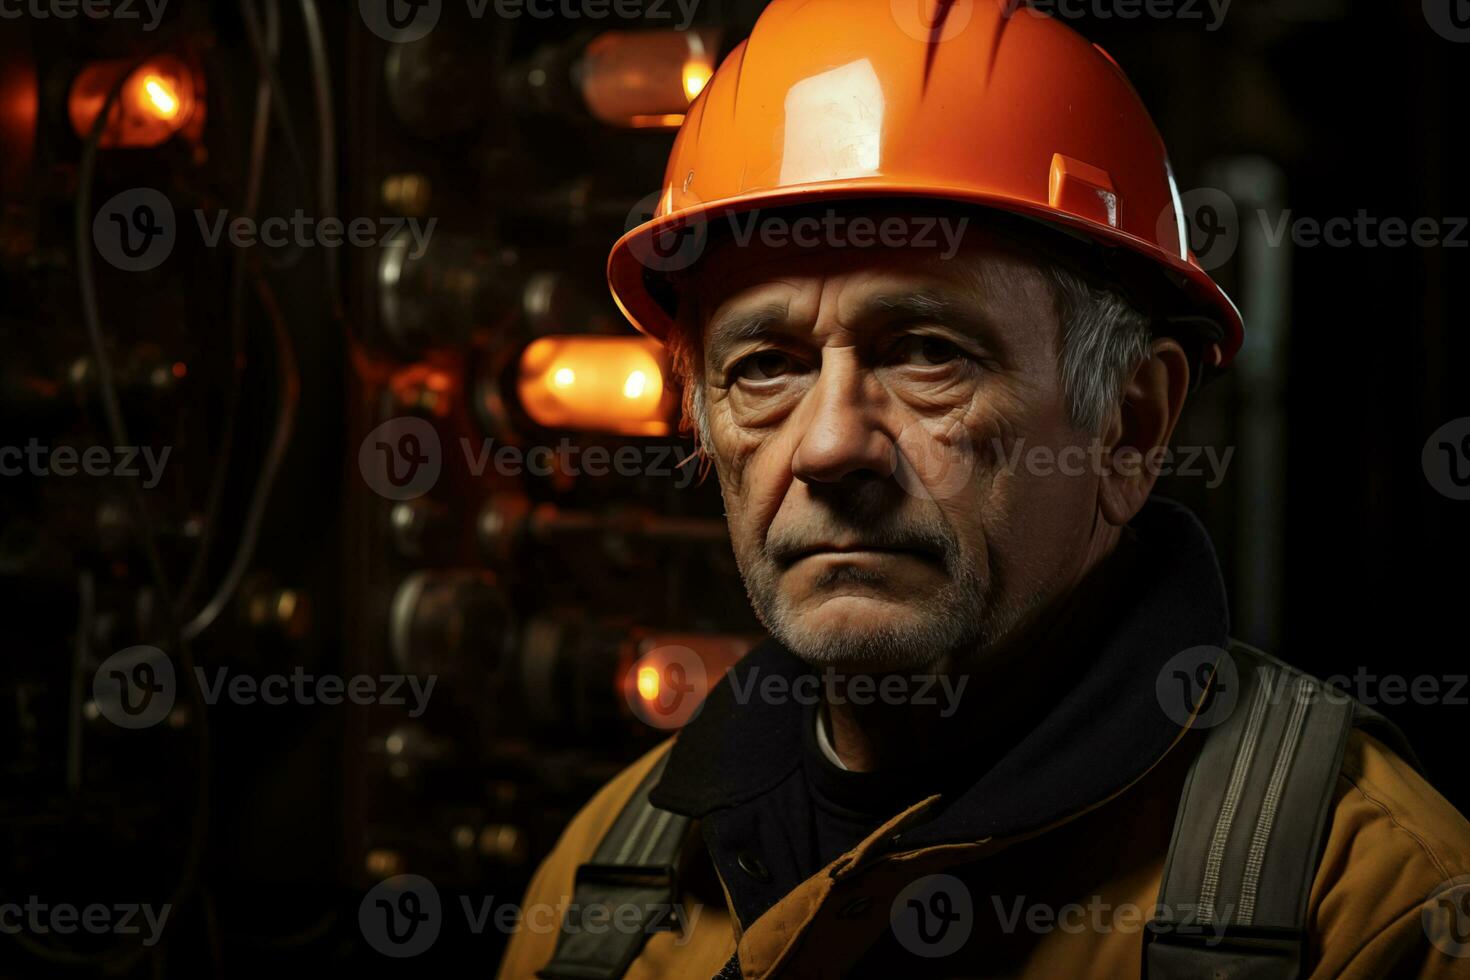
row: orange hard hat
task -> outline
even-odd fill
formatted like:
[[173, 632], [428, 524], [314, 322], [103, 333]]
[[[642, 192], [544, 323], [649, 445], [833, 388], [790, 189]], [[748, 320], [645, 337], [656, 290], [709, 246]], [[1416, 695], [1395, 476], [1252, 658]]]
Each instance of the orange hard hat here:
[[608, 278], [616, 302], [636, 328], [662, 341], [672, 327], [665, 276], [694, 263], [713, 219], [758, 209], [869, 198], [918, 198], [971, 204], [1038, 219], [1123, 254], [1160, 277], [1176, 313], [1204, 328], [1206, 365], [1223, 366], [1232, 360], [1244, 337], [1240, 312], [1189, 251], [1184, 213], [1162, 139], [1129, 81], [1110, 56], [1062, 23], [1007, 0], [774, 0], [693, 101], [675, 141], [652, 216], [619, 238], [609, 255]]

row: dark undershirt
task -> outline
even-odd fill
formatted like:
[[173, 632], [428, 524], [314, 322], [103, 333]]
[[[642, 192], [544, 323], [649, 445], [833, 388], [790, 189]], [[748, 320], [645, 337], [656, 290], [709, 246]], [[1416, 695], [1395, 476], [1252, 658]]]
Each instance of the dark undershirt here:
[[814, 860], [813, 871], [821, 868], [862, 841], [887, 820], [937, 791], [925, 768], [916, 766], [897, 772], [880, 771], [860, 772], [845, 770], [832, 763], [822, 751], [816, 737], [816, 704], [805, 707], [801, 729], [803, 767], [812, 802]]

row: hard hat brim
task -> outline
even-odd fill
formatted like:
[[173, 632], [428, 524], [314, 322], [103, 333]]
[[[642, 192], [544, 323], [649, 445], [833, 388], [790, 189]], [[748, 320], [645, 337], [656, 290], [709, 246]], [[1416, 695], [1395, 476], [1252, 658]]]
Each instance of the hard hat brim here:
[[699, 257], [697, 248], [668, 261], [645, 261], [640, 256], [653, 255], [653, 242], [659, 235], [759, 209], [881, 198], [907, 198], [959, 204], [1032, 218], [1065, 231], [1078, 233], [1095, 244], [1118, 247], [1150, 260], [1182, 299], [1181, 307], [1218, 325], [1220, 334], [1213, 366], [1224, 369], [1233, 360], [1243, 341], [1243, 319], [1236, 305], [1192, 257], [1173, 254], [1135, 235], [1008, 195], [980, 193], [972, 188], [898, 185], [878, 179], [866, 184], [849, 179], [755, 193], [699, 205], [653, 218], [626, 232], [614, 245], [608, 258], [607, 275], [614, 301], [630, 322], [640, 331], [665, 344], [674, 324], [672, 315], [650, 288], [652, 283], [693, 266]]

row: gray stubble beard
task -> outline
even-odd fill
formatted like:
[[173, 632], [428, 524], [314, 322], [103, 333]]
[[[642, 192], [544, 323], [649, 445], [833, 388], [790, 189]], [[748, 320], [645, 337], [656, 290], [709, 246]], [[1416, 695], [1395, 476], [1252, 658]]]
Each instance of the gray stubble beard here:
[[[933, 671], [951, 663], [963, 663], [1000, 641], [1036, 604], [1031, 598], [1018, 602], [997, 602], [995, 576], [983, 580], [971, 563], [961, 561], [954, 548], [948, 548], [943, 558], [949, 581], [937, 591], [919, 599], [917, 622], [902, 626], [889, 624], [861, 635], [813, 635], [794, 626], [789, 605], [781, 594], [778, 568], [764, 553], [753, 566], [736, 558], [750, 601], [758, 619], [775, 640], [812, 667], [886, 672], [907, 671]], [[875, 572], [845, 567], [830, 574], [848, 577], [850, 581], [877, 580]]]

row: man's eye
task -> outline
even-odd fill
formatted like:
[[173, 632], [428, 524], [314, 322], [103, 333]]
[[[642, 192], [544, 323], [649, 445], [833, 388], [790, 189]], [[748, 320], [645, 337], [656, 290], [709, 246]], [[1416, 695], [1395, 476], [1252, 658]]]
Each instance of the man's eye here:
[[922, 335], [912, 335], [905, 338], [895, 346], [894, 361], [919, 366], [939, 366], [966, 356], [958, 346], [941, 338]]
[[756, 353], [744, 358], [735, 365], [732, 374], [733, 379], [749, 381], [763, 381], [775, 379], [793, 371], [796, 365], [790, 356], [780, 351], [770, 350]]

